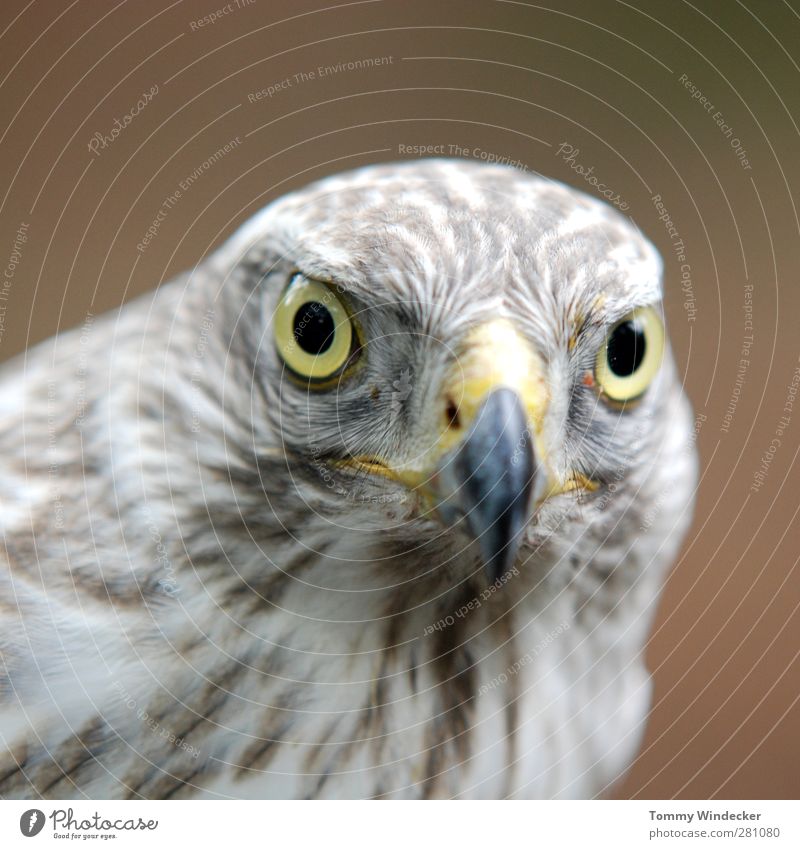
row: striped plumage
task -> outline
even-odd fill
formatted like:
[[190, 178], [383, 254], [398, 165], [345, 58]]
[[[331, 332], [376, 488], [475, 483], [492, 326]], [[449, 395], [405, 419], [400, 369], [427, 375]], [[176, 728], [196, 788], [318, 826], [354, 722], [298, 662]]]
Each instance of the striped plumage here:
[[[0, 386], [0, 651], [0, 797], [557, 797], [597, 795], [622, 774], [638, 747], [651, 690], [641, 654], [660, 587], [689, 521], [695, 473], [691, 415], [669, 354], [640, 404], [621, 414], [582, 382], [611, 321], [660, 297], [660, 263], [652, 247], [617, 212], [570, 189], [516, 170], [461, 162], [427, 161], [367, 168], [317, 183], [268, 207], [195, 270], [111, 315], [93, 317], [4, 366]], [[600, 488], [554, 495], [537, 508], [506, 584], [489, 589], [474, 543], [421, 512], [417, 495], [382, 477], [352, 471], [335, 461], [349, 454], [407, 456], [427, 433], [442, 372], [467, 329], [498, 315], [508, 319], [545, 361], [549, 401], [542, 435], [554, 470], [587, 474]], [[272, 342], [271, 318], [289, 277], [296, 271], [341, 284], [361, 309], [367, 364], [333, 391], [310, 392], [287, 379]]]

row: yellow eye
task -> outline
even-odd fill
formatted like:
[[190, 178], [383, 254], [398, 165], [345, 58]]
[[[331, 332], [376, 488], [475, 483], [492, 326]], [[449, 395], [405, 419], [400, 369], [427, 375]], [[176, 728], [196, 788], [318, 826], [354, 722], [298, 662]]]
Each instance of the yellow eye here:
[[612, 327], [598, 353], [595, 368], [595, 379], [605, 396], [613, 401], [621, 403], [635, 400], [644, 393], [658, 371], [663, 355], [665, 336], [663, 325], [656, 311], [650, 307], [635, 309]]
[[325, 284], [298, 274], [289, 285], [283, 295], [274, 315], [274, 336], [279, 353], [290, 370], [300, 377], [313, 381], [325, 380], [335, 375], [347, 362], [353, 350], [354, 332], [351, 318], [343, 303], [331, 287]]

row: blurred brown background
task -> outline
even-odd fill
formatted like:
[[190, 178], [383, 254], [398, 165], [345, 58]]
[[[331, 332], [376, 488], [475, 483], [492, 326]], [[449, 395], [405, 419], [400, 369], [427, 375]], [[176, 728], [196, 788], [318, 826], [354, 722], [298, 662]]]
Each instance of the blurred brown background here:
[[[699, 432], [703, 477], [695, 526], [667, 588], [648, 654], [657, 679], [655, 705], [644, 749], [617, 795], [648, 797], [799, 797], [800, 793], [800, 577], [798, 573], [800, 400], [781, 425], [785, 401], [800, 356], [797, 211], [800, 96], [800, 4], [780, 2], [568, 2], [365, 0], [337, 5], [319, 0], [185, 0], [181, 2], [35, 2], [4, 0], [0, 23], [1, 111], [0, 358], [5, 359], [57, 331], [125, 301], [195, 263], [265, 202], [315, 177], [369, 162], [402, 158], [400, 145], [453, 145], [522, 162], [532, 170], [595, 192], [557, 151], [565, 143], [580, 151], [573, 159], [624, 199], [630, 216], [664, 253], [671, 338], [697, 412], [705, 417]], [[163, 204], [216, 150], [235, 142], [182, 191], [143, 250], [137, 249]], [[111, 132], [154, 86], [158, 90], [114, 139]], [[318, 67], [378, 58], [381, 62], [320, 75]], [[678, 233], [669, 234], [652, 196], [660, 195]], [[760, 488], [750, 490], [766, 452], [772, 453]], [[752, 286], [752, 328], [745, 324], [746, 286]], [[749, 362], [740, 364], [742, 343], [752, 334]], [[197, 21], [220, 8], [228, 10], [211, 24]]]

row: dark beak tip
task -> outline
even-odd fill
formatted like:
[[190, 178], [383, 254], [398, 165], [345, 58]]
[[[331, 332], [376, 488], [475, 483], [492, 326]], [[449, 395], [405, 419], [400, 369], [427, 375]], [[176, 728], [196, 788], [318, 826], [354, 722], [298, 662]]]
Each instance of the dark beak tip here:
[[518, 555], [527, 521], [527, 512], [515, 511], [516, 515], [512, 515], [509, 519], [502, 517], [493, 528], [488, 528], [477, 538], [481, 553], [485, 571], [490, 583], [494, 583], [503, 578], [513, 567]]
[[513, 559], [500, 555], [490, 559], [483, 557], [483, 565], [484, 571], [487, 581], [490, 586], [499, 583], [511, 571]]
[[532, 497], [536, 467], [531, 438], [523, 405], [518, 395], [510, 389], [502, 388], [494, 391], [486, 398], [470, 431], [453, 459], [452, 469], [454, 473], [459, 510], [466, 520], [466, 526], [479, 545], [487, 577], [491, 584], [503, 578], [513, 566], [526, 527], [530, 518]]

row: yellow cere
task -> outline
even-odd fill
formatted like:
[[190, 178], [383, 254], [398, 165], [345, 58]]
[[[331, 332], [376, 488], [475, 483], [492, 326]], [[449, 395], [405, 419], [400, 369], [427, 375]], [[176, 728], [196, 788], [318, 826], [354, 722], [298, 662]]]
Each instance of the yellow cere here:
[[[485, 400], [492, 390], [503, 387], [515, 390], [521, 399], [531, 426], [531, 434], [540, 462], [545, 458], [541, 435], [541, 428], [549, 397], [542, 363], [537, 353], [507, 319], [496, 319], [476, 327], [466, 334], [454, 363], [440, 388], [442, 417], [438, 427], [438, 436], [427, 451], [415, 456], [413, 467], [407, 466], [395, 473], [395, 477], [408, 485], [414, 486], [430, 479], [442, 457], [461, 443]], [[447, 408], [454, 412], [455, 416], [451, 418]]]
[[[460, 422], [467, 423], [473, 421], [480, 406], [493, 389], [507, 387], [517, 392], [521, 399], [535, 434], [539, 431], [549, 399], [543, 366], [537, 354], [511, 323], [504, 319], [497, 319], [477, 327], [466, 337], [462, 352], [457, 358], [445, 383], [445, 388], [458, 411]], [[439, 445], [447, 449], [464, 436], [445, 422]]]

